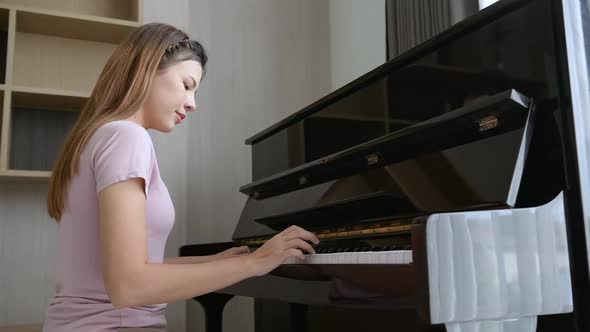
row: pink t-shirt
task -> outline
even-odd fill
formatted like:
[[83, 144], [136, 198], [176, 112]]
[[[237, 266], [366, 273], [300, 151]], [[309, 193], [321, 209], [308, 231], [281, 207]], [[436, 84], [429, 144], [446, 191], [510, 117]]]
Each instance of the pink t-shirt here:
[[155, 153], [151, 139], [147, 131], [140, 125], [130, 121], [113, 121], [99, 128], [86, 145], [81, 155], [79, 165], [79, 173], [71, 179], [65, 198], [65, 208], [59, 227], [59, 245], [56, 272], [56, 284], [55, 295], [47, 308], [43, 332], [67, 331], [72, 332], [92, 332], [115, 331], [123, 327], [141, 327], [164, 328], [166, 324], [164, 313], [165, 304], [130, 308], [114, 308], [105, 290], [101, 265], [99, 231], [98, 193], [109, 185], [131, 178], [140, 177], [145, 180], [146, 204], [146, 217], [149, 263], [163, 263], [165, 243], [174, 223], [175, 212], [169, 193], [160, 176]]

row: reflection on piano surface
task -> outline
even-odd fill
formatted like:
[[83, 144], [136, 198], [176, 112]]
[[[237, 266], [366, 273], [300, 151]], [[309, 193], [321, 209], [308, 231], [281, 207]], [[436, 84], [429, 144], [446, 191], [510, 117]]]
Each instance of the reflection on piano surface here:
[[[206, 307], [208, 331], [220, 329], [220, 311], [232, 295], [256, 297], [257, 331], [286, 329], [272, 324], [283, 314], [280, 303], [289, 303], [287, 321], [293, 331], [324, 330], [346, 331], [394, 326], [403, 331], [550, 331], [556, 319], [564, 332], [571, 324], [571, 315], [545, 316], [572, 313], [573, 305], [566, 226], [563, 140], [560, 110], [563, 102], [559, 95], [560, 38], [550, 0], [532, 1], [506, 1], [498, 3], [371, 72], [245, 141], [252, 145], [253, 181], [239, 189], [249, 196], [231, 242], [183, 246], [180, 255], [207, 255], [235, 245], [248, 245], [254, 250], [289, 225], [298, 225], [315, 233], [321, 241], [314, 255], [306, 255], [303, 260], [291, 258], [268, 275], [246, 280], [225, 289], [196, 298]], [[340, 324], [325, 325], [326, 317], [337, 317]]]

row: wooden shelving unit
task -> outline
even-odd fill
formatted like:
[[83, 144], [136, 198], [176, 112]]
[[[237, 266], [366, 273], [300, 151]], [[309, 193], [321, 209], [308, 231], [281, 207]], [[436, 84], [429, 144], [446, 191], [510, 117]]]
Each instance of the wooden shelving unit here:
[[0, 181], [46, 181], [50, 175], [50, 170], [65, 136], [75, 121], [79, 112], [87, 100], [105, 63], [119, 42], [143, 23], [143, 0], [55, 0], [51, 1], [37, 0], [0, 0]]
[[37, 324], [28, 324], [26, 325], [20, 325], [4, 326], [0, 327], [0, 332], [41, 332], [42, 330], [42, 326]]

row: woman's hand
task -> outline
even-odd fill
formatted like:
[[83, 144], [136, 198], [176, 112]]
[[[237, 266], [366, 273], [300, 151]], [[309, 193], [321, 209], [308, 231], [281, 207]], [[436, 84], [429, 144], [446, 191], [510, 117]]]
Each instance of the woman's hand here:
[[303, 250], [311, 254], [315, 254], [315, 250], [308, 242], [318, 244], [319, 240], [314, 234], [297, 226], [292, 226], [277, 234], [263, 245], [248, 256], [253, 274], [259, 276], [266, 274], [274, 269], [282, 263], [287, 258], [293, 256], [303, 258], [304, 255]]
[[221, 259], [234, 257], [243, 255], [251, 253], [250, 252], [250, 250], [248, 246], [242, 246], [238, 247], [233, 247], [226, 250], [213, 255], [212, 259]]

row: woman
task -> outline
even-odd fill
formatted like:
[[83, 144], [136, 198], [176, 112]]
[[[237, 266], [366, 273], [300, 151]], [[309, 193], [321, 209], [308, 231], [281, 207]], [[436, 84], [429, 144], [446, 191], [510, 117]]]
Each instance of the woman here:
[[201, 45], [176, 28], [162, 24], [147, 24], [138, 29], [116, 49], [106, 64], [88, 101], [66, 141], [53, 171], [48, 196], [48, 212], [59, 224], [59, 247], [55, 296], [47, 308], [44, 331], [116, 331], [127, 328], [165, 329], [164, 303], [187, 299], [226, 287], [247, 278], [268, 273], [290, 256], [302, 256], [304, 251], [315, 253], [310, 243], [320, 242], [313, 234], [294, 226], [278, 234], [253, 253], [246, 247], [234, 248], [213, 256], [199, 257], [163, 258], [165, 243], [174, 221], [174, 208], [168, 192], [160, 176], [155, 153], [147, 129], [170, 132], [195, 110], [195, 95], [204, 72], [207, 56]]

